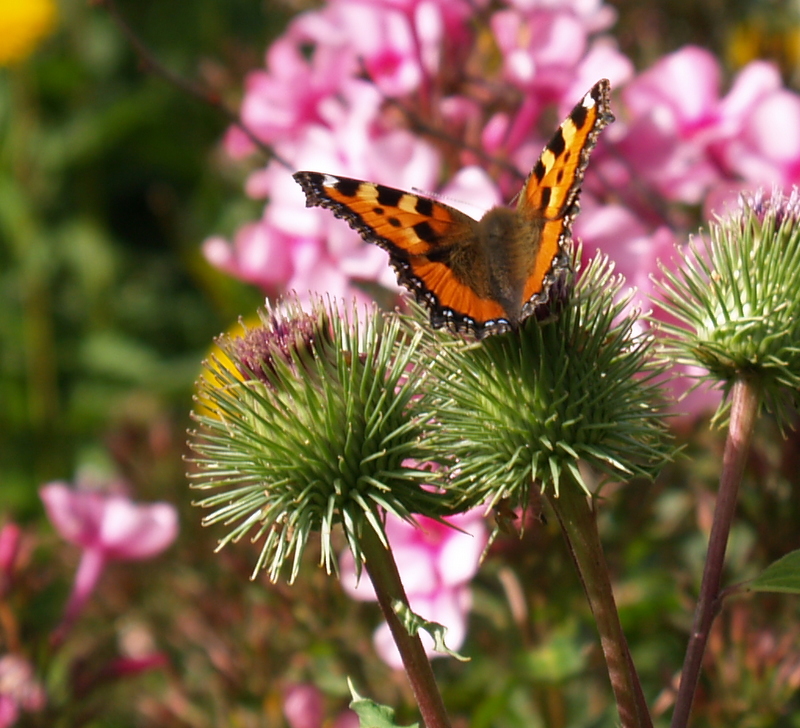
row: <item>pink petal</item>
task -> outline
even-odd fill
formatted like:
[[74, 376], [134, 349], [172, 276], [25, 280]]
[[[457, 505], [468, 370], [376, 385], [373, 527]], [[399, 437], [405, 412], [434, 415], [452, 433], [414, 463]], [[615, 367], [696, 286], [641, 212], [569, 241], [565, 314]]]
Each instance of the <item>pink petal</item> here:
[[284, 715], [290, 728], [321, 728], [324, 716], [322, 695], [318, 688], [309, 684], [297, 684], [289, 687], [284, 694], [283, 707]]
[[103, 515], [104, 501], [100, 494], [92, 492], [76, 491], [63, 482], [54, 482], [41, 487], [40, 493], [48, 518], [64, 540], [84, 547], [96, 545], [98, 540], [99, 525]]
[[178, 530], [177, 508], [168, 503], [156, 503], [148, 505], [138, 505], [125, 498], [111, 497], [108, 501], [101, 527], [101, 541], [109, 558], [126, 559], [145, 559], [153, 557], [170, 546], [177, 536]]
[[177, 512], [173, 505], [162, 503], [147, 505], [137, 505], [125, 497], [94, 491], [75, 490], [60, 482], [44, 485], [40, 490], [40, 495], [45, 505], [48, 517], [63, 538], [84, 548], [98, 549], [108, 558], [122, 558], [141, 559], [155, 555], [170, 545], [177, 535]]

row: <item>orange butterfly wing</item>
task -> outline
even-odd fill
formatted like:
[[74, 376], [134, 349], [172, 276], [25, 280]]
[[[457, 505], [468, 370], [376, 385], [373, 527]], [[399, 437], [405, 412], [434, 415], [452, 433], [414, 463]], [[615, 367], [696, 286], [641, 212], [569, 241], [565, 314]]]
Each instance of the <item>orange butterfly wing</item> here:
[[332, 210], [336, 216], [344, 219], [368, 241], [376, 243], [388, 251], [400, 283], [410, 289], [430, 310], [432, 323], [436, 328], [446, 324], [455, 330], [468, 330], [476, 320], [481, 325], [504, 317], [503, 307], [495, 301], [479, 296], [450, 264], [453, 255], [474, 240], [477, 234], [477, 222], [460, 211], [436, 201], [374, 183], [313, 172], [297, 172], [294, 177], [306, 192], [308, 205], [318, 205]]
[[[488, 250], [483, 225], [455, 209], [435, 201], [378, 184], [314, 172], [297, 172], [293, 177], [305, 190], [308, 206], [324, 206], [349, 223], [364, 239], [386, 248], [401, 283], [411, 290], [429, 309], [433, 327], [448, 325], [453, 331], [473, 331], [478, 337], [512, 328], [546, 299], [557, 272], [567, 266], [562, 247], [570, 240], [572, 222], [579, 209], [578, 196], [589, 157], [604, 126], [613, 121], [609, 101], [609, 82], [601, 79], [578, 103], [546, 146], [521, 191], [514, 223], [497, 235], [497, 223], [504, 219], [497, 209], [487, 212], [495, 233]], [[504, 276], [502, 263], [513, 257], [514, 246], [522, 246], [526, 263], [519, 273], [520, 291], [512, 284], [513, 297], [506, 296], [508, 311], [499, 301], [502, 297], [492, 274]], [[502, 261], [500, 267], [493, 269], [483, 256]]]
[[553, 264], [560, 256], [562, 245], [570, 239], [572, 223], [579, 210], [578, 197], [590, 155], [603, 128], [614, 120], [609, 101], [610, 83], [605, 78], [596, 84], [572, 110], [543, 151], [525, 183], [518, 202], [520, 214], [544, 219], [535, 266], [525, 285], [524, 298], [529, 303], [523, 311], [527, 315], [546, 295]]

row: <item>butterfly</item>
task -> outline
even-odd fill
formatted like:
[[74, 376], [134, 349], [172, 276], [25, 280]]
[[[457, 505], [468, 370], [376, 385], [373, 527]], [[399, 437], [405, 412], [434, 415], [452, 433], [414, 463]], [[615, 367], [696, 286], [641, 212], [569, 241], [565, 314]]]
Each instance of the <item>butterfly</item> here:
[[428, 308], [432, 327], [448, 326], [454, 332], [471, 332], [478, 337], [514, 329], [548, 298], [549, 290], [561, 270], [568, 266], [564, 245], [571, 239], [571, 226], [579, 209], [578, 196], [589, 158], [602, 129], [614, 119], [609, 103], [610, 83], [604, 79], [595, 84], [569, 114], [540, 155], [519, 194], [516, 207], [494, 206], [479, 221], [441, 202], [371, 182], [303, 170], [292, 175], [305, 191], [307, 207], [320, 206], [332, 210], [335, 216], [346, 220], [364, 239], [387, 250], [400, 283], [408, 288]]

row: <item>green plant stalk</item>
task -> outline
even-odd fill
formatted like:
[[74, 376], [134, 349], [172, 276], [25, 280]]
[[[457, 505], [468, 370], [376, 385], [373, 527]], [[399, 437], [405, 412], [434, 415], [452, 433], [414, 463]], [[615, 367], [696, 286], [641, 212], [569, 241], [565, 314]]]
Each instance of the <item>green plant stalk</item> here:
[[365, 567], [370, 577], [382, 611], [399, 651], [426, 728], [450, 728], [451, 724], [442, 698], [435, 681], [431, 666], [418, 635], [410, 635], [393, 609], [394, 601], [399, 600], [407, 606], [408, 602], [391, 550], [387, 549], [372, 528], [366, 527], [363, 532], [361, 544], [365, 558]]
[[758, 390], [747, 379], [740, 379], [733, 385], [729, 430], [724, 452], [719, 491], [715, 508], [706, 561], [691, 634], [681, 674], [681, 678], [670, 728], [687, 728], [702, 665], [702, 661], [712, 624], [721, 606], [720, 583], [728, 539], [736, 508], [738, 491], [750, 446], [759, 402]]
[[562, 481], [557, 498], [548, 488], [547, 497], [558, 518], [570, 552], [580, 577], [596, 623], [611, 683], [623, 728], [652, 728], [652, 721], [619, 619], [607, 566], [600, 541], [595, 512], [590, 500], [576, 481]]

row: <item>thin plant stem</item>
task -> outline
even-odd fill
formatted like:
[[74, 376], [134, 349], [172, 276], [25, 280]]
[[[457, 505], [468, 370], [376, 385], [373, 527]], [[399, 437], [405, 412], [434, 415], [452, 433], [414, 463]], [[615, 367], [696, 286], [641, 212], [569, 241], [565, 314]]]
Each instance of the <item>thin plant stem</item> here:
[[399, 651], [426, 728], [450, 728], [450, 722], [430, 664], [418, 635], [410, 635], [400, 620], [393, 607], [394, 602], [398, 600], [408, 606], [408, 601], [391, 551], [384, 546], [375, 532], [370, 528], [365, 528], [361, 543], [365, 558], [365, 567], [370, 577], [382, 611]]
[[547, 497], [558, 518], [570, 552], [579, 574], [597, 626], [611, 684], [623, 728], [652, 728], [651, 718], [620, 622], [614, 598], [609, 574], [598, 532], [595, 511], [591, 502], [576, 482], [562, 482], [558, 497], [549, 493]]
[[687, 728], [711, 626], [721, 606], [720, 583], [728, 539], [736, 508], [738, 492], [751, 442], [759, 401], [757, 390], [749, 381], [742, 379], [733, 385], [729, 430], [724, 452], [719, 491], [716, 504], [703, 576], [691, 634], [683, 666], [670, 728]]
[[231, 124], [237, 127], [262, 154], [267, 159], [272, 159], [292, 172], [295, 168], [271, 146], [264, 143], [248, 125], [244, 123], [237, 113], [230, 109], [217, 94], [176, 74], [160, 62], [155, 55], [129, 25], [114, 0], [92, 0], [92, 3], [105, 8], [111, 19], [123, 34], [137, 55], [144, 69], [167, 82], [177, 89], [217, 110]]

